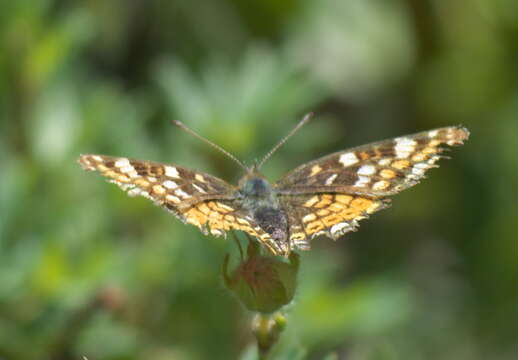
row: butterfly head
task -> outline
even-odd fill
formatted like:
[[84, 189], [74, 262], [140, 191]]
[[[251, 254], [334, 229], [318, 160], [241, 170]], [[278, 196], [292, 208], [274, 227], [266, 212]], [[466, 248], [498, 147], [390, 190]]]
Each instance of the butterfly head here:
[[273, 191], [272, 187], [268, 181], [253, 168], [252, 168], [250, 172], [241, 179], [239, 186], [242, 194], [247, 197], [260, 198], [269, 198]]

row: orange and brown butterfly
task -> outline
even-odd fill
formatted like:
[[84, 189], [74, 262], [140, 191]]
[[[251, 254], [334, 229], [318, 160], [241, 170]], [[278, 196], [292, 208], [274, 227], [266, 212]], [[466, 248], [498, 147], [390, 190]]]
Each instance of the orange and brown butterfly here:
[[80, 155], [79, 162], [84, 169], [99, 172], [133, 196], [138, 195], [143, 196], [176, 215], [182, 221], [196, 226], [205, 234], [220, 236], [231, 230], [242, 230], [256, 238], [273, 254], [287, 256], [295, 249], [306, 250], [310, 248], [310, 240], [322, 234], [334, 239], [358, 228], [358, 221], [387, 206], [389, 197], [418, 183], [428, 169], [437, 167], [436, 162], [443, 157], [444, 145], [454, 146], [463, 144], [469, 135], [468, 129], [458, 126], [441, 128], [373, 143], [337, 152], [299, 166], [272, 185], [259, 171], [261, 165], [292, 135], [312, 117], [309, 113], [302, 121], [265, 156], [261, 162], [249, 168], [223, 149], [200, 136], [180, 122], [175, 124], [226, 154], [246, 170], [238, 185], [234, 186], [214, 176], [195, 170], [176, 165], [101, 155]]

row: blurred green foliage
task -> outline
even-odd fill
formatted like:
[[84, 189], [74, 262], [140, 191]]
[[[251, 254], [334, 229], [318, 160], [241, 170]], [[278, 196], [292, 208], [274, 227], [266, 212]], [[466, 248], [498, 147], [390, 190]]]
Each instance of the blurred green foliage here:
[[220, 270], [226, 252], [238, 258], [234, 242], [203, 236], [193, 227], [184, 225], [142, 198], [133, 199], [95, 175], [83, 172], [76, 162], [79, 153], [101, 153], [167, 162], [199, 168], [235, 183], [241, 170], [218, 153], [170, 126], [169, 119], [179, 119], [249, 163], [270, 149], [306, 111], [315, 111], [318, 117], [272, 158], [263, 171], [273, 181], [294, 166], [323, 154], [380, 139], [451, 124], [465, 124], [473, 136], [420, 185], [398, 196], [391, 208], [362, 223], [361, 230], [335, 243], [324, 239], [314, 242], [312, 251], [301, 255], [298, 292], [287, 313], [288, 324], [272, 354], [274, 359], [516, 359], [518, 355], [518, 232], [515, 227], [518, 210], [518, 2], [510, 0], [358, 1], [307, 0], [273, 1], [216, 0], [198, 1], [108, 1], [18, 0], [0, 2], [0, 354], [2, 359], [176, 359], [254, 359], [256, 355], [250, 326], [251, 316], [223, 287]]

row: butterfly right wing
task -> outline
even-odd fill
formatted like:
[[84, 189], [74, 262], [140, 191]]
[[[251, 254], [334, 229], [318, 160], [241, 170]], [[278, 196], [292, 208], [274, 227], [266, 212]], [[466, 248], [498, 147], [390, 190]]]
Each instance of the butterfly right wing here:
[[431, 168], [437, 167], [436, 162], [443, 157], [441, 154], [444, 150], [443, 145], [455, 146], [462, 145], [469, 135], [469, 131], [461, 127], [446, 127], [368, 144], [331, 154], [299, 166], [290, 172], [274, 185], [279, 193], [317, 193], [321, 192], [361, 194], [378, 197], [394, 195], [416, 184], [425, 176], [425, 172]]
[[468, 130], [460, 127], [447, 127], [364, 145], [332, 154], [299, 166], [288, 174], [274, 185], [289, 216], [290, 236], [290, 243], [301, 249], [307, 249], [312, 238], [323, 233], [335, 239], [347, 232], [355, 230], [358, 225], [358, 221], [364, 219], [374, 212], [387, 207], [388, 197], [414, 185], [422, 179], [428, 169], [438, 166], [434, 164], [441, 158], [444, 150], [440, 145], [461, 145], [469, 136]]
[[373, 197], [362, 195], [327, 193], [319, 193], [317, 194], [303, 194], [281, 195], [280, 198], [288, 216], [289, 232], [289, 239], [291, 245], [302, 250], [309, 250], [310, 246], [310, 241], [317, 236], [321, 235], [325, 235], [335, 240], [346, 233], [351, 231], [355, 231], [359, 225], [358, 221], [368, 218], [371, 214], [387, 207], [389, 202], [387, 199]]

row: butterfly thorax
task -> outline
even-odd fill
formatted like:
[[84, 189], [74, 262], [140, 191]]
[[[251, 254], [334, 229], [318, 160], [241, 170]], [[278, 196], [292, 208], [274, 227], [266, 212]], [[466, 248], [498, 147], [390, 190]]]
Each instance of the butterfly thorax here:
[[239, 197], [242, 207], [248, 211], [260, 227], [270, 235], [274, 242], [271, 246], [275, 247], [277, 251], [284, 253], [289, 252], [290, 248], [288, 238], [288, 224], [286, 215], [280, 204], [275, 191], [268, 181], [258, 174], [251, 174], [244, 177], [240, 182], [239, 193]]

